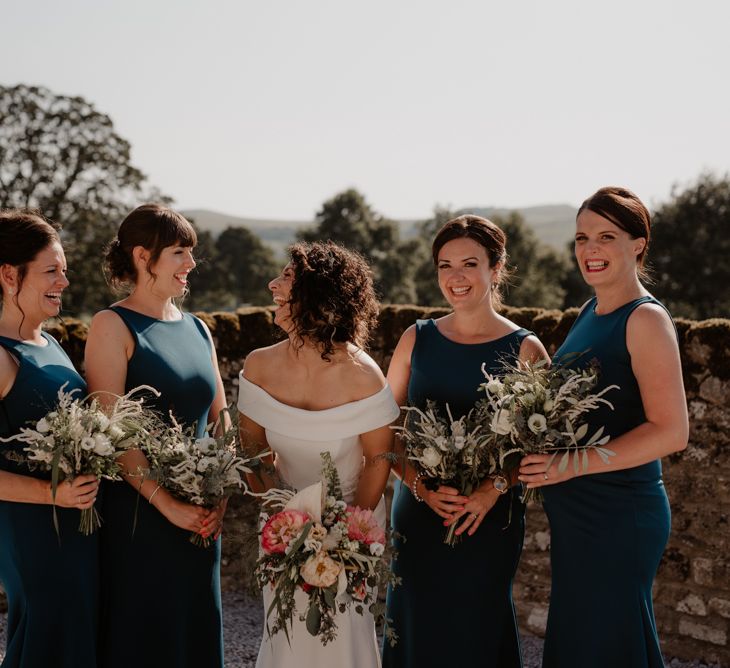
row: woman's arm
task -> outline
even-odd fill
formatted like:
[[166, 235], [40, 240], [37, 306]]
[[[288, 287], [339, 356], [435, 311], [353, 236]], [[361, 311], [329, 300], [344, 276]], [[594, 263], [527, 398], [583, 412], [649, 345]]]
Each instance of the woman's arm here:
[[[449, 521], [443, 523], [448, 526], [459, 520], [462, 516], [466, 516], [455, 532], [457, 536], [466, 531], [470, 537], [476, 531], [481, 523], [497, 502], [501, 494], [494, 486], [492, 478], [487, 478], [470, 496], [462, 511], [455, 513]], [[520, 348], [518, 359], [521, 366], [525, 366], [549, 359], [547, 352], [540, 340], [533, 335], [523, 338]], [[515, 469], [506, 473], [511, 486], [517, 484], [519, 471]]]
[[[264, 427], [257, 423], [240, 410], [239, 403], [239, 433], [242, 446], [247, 457], [269, 450]], [[247, 475], [248, 484], [251, 490], [256, 493], [262, 493], [278, 486], [275, 478], [264, 470], [264, 468], [273, 469], [274, 459], [271, 453], [262, 458], [263, 467], [259, 470]], [[261, 350], [254, 350], [244, 359], [243, 374], [245, 379], [255, 384], [261, 365], [265, 364]]]
[[[53, 504], [50, 481], [0, 470], [0, 500], [13, 502], [39, 504]], [[60, 507], [84, 509], [92, 507], [97, 495], [99, 484], [94, 475], [77, 476], [73, 481], [65, 481], [59, 484], [56, 492], [55, 505]], [[4, 349], [0, 347], [0, 402], [10, 392], [17, 376], [19, 365], [17, 359]], [[0, 443], [0, 448], [5, 447]]]
[[[396, 476], [413, 491], [415, 486], [417, 494], [433, 511], [446, 520], [450, 519], [453, 513], [461, 510], [467, 498], [460, 495], [456, 489], [449, 487], [441, 486], [435, 491], [428, 490], [421, 479], [417, 477], [417, 471], [407, 460], [406, 454], [400, 439], [396, 437], [394, 449], [399, 462], [391, 468]], [[388, 369], [387, 378], [395, 399], [400, 407], [406, 404], [411, 371], [410, 361], [416, 339], [416, 326], [412, 325], [402, 335], [396, 347]]]
[[[93, 392], [102, 406], [110, 406], [125, 392], [127, 365], [134, 349], [134, 342], [129, 331], [119, 316], [112, 311], [105, 310], [95, 315], [90, 326], [85, 351], [85, 364], [89, 392]], [[171, 495], [154, 480], [144, 477], [144, 472], [149, 470], [149, 463], [141, 450], [130, 450], [118, 458], [124, 469], [123, 478], [172, 523], [181, 528], [200, 533], [207, 514], [206, 509], [180, 501]]]
[[588, 451], [588, 469], [585, 473], [581, 467], [577, 475], [571, 465], [561, 473], [556, 462], [547, 468], [549, 455], [530, 455], [522, 459], [519, 478], [531, 488], [558, 483], [580, 475], [620, 470], [636, 467], [685, 448], [688, 437], [688, 418], [676, 332], [668, 315], [659, 305], [643, 304], [634, 311], [627, 322], [626, 341], [631, 358], [632, 369], [637, 381], [646, 418], [645, 422], [608, 443], [606, 447], [616, 453], [605, 464], [594, 451]]

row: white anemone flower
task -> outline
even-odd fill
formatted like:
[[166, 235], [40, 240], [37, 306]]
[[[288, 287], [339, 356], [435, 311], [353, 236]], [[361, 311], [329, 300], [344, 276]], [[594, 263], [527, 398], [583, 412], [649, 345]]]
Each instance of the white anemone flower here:
[[535, 434], [543, 433], [547, 428], [547, 421], [544, 415], [537, 413], [530, 415], [527, 421], [528, 428]]

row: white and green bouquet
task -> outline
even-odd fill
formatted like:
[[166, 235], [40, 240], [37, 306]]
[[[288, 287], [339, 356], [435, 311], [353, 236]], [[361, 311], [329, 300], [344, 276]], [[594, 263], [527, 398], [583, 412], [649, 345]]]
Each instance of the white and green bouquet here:
[[[490, 436], [490, 445], [500, 469], [507, 470], [515, 468], [523, 456], [530, 454], [550, 454], [549, 466], [559, 457], [558, 470], [562, 473], [572, 462], [575, 472], [588, 470], [588, 450], [594, 450], [606, 464], [614, 452], [604, 447], [610, 438], [600, 426], [589, 436], [589, 426], [586, 420], [587, 414], [602, 405], [614, 409], [604, 395], [619, 387], [613, 384], [595, 393], [599, 373], [596, 366], [590, 365], [581, 369], [559, 366], [550, 367], [547, 361], [517, 366], [506, 364], [504, 375], [491, 375], [481, 367], [487, 381], [480, 386], [486, 396], [475, 408], [475, 418], [484, 424]], [[538, 490], [528, 490], [523, 497], [524, 501], [540, 499]]]
[[[207, 433], [218, 435], [195, 437], [196, 426], [184, 427], [171, 417], [170, 424], [160, 421], [140, 447], [151, 466], [143, 475], [154, 480], [169, 493], [183, 501], [208, 508], [216, 507], [224, 498], [247, 487], [245, 475], [253, 471], [252, 466], [261, 455], [255, 458], [245, 458], [239, 450], [238, 431], [236, 420], [231, 418], [229, 409], [223, 409], [216, 424], [207, 425]], [[191, 533], [191, 543], [207, 548], [212, 541], [196, 533]], [[224, 415], [229, 416], [226, 427]]]
[[[479, 419], [475, 409], [455, 420], [448, 404], [444, 405], [444, 412], [439, 411], [437, 404], [428, 400], [425, 411], [412, 406], [405, 406], [406, 418], [403, 426], [393, 428], [399, 432], [405, 447], [406, 458], [414, 464], [427, 489], [435, 490], [442, 485], [453, 487], [467, 497], [480, 485], [482, 481], [497, 469], [496, 453], [491, 447], [491, 435]], [[453, 546], [457, 540], [455, 532], [457, 526], [455, 522], [448, 528], [444, 542]]]
[[[80, 397], [81, 389], [66, 392], [67, 382], [58, 390], [58, 401], [56, 407], [35, 423], [34, 427], [25, 427], [17, 434], [2, 441], [19, 441], [26, 444], [24, 448], [25, 457], [18, 459], [32, 468], [51, 472], [51, 495], [54, 502], [58, 486], [63, 480], [71, 480], [80, 475], [95, 475], [98, 479], [121, 480], [122, 468], [117, 458], [128, 450], [136, 447], [148, 437], [155, 421], [152, 415], [143, 405], [143, 399], [132, 399], [134, 395], [142, 391], [157, 393], [153, 388], [145, 386], [135, 388], [109, 405], [102, 407], [95, 395]], [[88, 536], [101, 526], [101, 517], [94, 506], [81, 511], [79, 531]], [[58, 519], [54, 503], [53, 520], [57, 533], [59, 532]]]
[[[294, 615], [298, 614], [310, 634], [319, 638], [323, 645], [335, 639], [337, 630], [336, 615], [351, 607], [358, 615], [369, 611], [377, 621], [384, 619], [385, 606], [378, 596], [378, 588], [397, 581], [390, 571], [385, 529], [380, 526], [371, 510], [349, 505], [343, 499], [338, 473], [328, 452], [322, 452], [322, 480], [296, 493], [290, 490], [273, 489], [263, 495], [268, 508], [280, 509], [267, 517], [260, 534], [261, 553], [256, 566], [256, 576], [260, 586], [273, 588], [273, 599], [267, 611], [267, 631], [271, 635], [283, 630], [288, 639]], [[385, 636], [393, 644], [397, 637], [393, 629], [386, 625]], [[306, 602], [302, 604], [297, 608], [296, 593], [302, 591]]]

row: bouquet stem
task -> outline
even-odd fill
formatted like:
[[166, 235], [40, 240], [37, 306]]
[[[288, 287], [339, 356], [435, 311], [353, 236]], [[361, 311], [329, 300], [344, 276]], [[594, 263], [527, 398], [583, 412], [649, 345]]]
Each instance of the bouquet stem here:
[[88, 536], [95, 532], [102, 524], [101, 518], [95, 506], [90, 507], [92, 508], [81, 510], [81, 513], [79, 527], [79, 531], [84, 535]]
[[199, 547], [208, 548], [212, 543], [212, 539], [209, 537], [202, 537], [199, 533], [195, 532], [191, 532], [190, 538], [190, 542]]
[[447, 533], [444, 540], [444, 543], [453, 547], [459, 541], [460, 537], [455, 534], [457, 527], [458, 523], [454, 522], [448, 529]]

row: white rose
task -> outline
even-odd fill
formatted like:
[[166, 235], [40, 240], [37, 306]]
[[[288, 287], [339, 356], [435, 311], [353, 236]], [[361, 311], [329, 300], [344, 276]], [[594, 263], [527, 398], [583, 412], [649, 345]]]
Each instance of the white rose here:
[[110, 455], [114, 453], [114, 449], [109, 439], [106, 435], [102, 434], [96, 434], [93, 439], [94, 443], [93, 449], [96, 454], [102, 456], [106, 456]]
[[490, 426], [491, 431], [497, 434], [506, 435], [510, 433], [513, 426], [509, 411], [505, 409], [500, 409], [495, 413]]
[[527, 424], [529, 428], [533, 433], [537, 434], [541, 433], [545, 431], [547, 427], [547, 422], [545, 416], [539, 413], [535, 413], [530, 416], [527, 421]]
[[114, 440], [121, 440], [124, 436], [124, 431], [120, 427], [116, 425], [112, 425], [109, 431], [109, 436]]
[[301, 566], [300, 573], [305, 582], [313, 586], [325, 588], [331, 586], [336, 582], [342, 569], [342, 564], [333, 560], [323, 552], [321, 551], [311, 557]]
[[441, 462], [442, 456], [435, 448], [431, 447], [424, 448], [421, 458], [421, 460], [426, 467], [432, 468], [437, 466]]
[[381, 556], [384, 552], [384, 546], [382, 543], [374, 542], [369, 545], [370, 553], [374, 556]]
[[45, 417], [38, 421], [36, 425], [36, 429], [39, 433], [44, 434], [50, 430], [50, 426], [48, 422]]
[[96, 440], [92, 437], [83, 437], [81, 440], [81, 447], [83, 450], [92, 451], [96, 448]]

